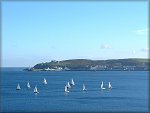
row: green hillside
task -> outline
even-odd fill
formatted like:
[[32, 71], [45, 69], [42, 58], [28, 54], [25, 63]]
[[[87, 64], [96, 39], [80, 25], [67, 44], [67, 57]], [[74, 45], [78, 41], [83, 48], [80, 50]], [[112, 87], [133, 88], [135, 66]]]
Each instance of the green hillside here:
[[149, 70], [149, 62], [150, 60], [148, 59], [131, 58], [129, 59], [121, 59], [103, 60], [98, 60], [80, 59], [65, 60], [61, 61], [54, 61], [54, 60], [49, 62], [36, 64], [34, 67], [26, 69], [26, 70], [31, 71], [63, 71], [61, 70], [68, 71], [76, 71], [74, 70], [83, 71], [91, 71], [95, 70], [99, 71], [102, 70], [106, 71], [111, 70], [115, 70], [134, 71], [138, 70], [145, 71]]

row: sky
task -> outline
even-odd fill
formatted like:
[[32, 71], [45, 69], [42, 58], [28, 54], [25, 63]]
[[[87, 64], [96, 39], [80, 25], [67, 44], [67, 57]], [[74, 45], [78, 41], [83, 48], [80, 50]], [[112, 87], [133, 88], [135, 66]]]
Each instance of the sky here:
[[138, 58], [148, 58], [149, 49], [148, 42], [148, 1], [122, 2], [115, 1], [113, 2], [109, 1], [105, 2], [104, 1], [86, 2], [66, 2], [68, 1], [60, 2], [49, 1], [41, 2], [33, 2], [2, 2], [2, 44], [2, 67], [31, 67], [38, 63], [45, 62], [49, 62], [52, 60], [82, 59], [102, 60], [111, 59]]

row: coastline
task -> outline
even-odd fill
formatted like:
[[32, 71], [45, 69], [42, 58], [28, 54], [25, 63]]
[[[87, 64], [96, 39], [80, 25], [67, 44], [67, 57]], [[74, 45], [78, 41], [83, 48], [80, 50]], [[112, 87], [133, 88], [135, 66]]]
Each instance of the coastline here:
[[148, 59], [147, 59], [129, 58], [127, 59], [123, 59], [105, 60], [97, 60], [81, 59], [77, 59], [67, 60], [59, 61], [53, 60], [49, 62], [39, 63], [35, 65], [34, 66], [29, 68], [25, 68], [24, 70], [29, 71], [148, 71], [150, 70], [149, 66], [150, 60]]

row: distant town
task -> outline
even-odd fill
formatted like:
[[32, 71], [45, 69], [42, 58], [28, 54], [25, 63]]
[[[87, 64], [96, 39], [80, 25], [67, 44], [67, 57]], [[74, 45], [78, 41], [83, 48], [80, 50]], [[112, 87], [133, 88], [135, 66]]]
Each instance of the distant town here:
[[65, 60], [61, 61], [51, 60], [53, 61], [42, 63], [36, 64], [36, 65], [30, 68], [26, 68], [25, 70], [30, 71], [148, 71], [150, 70], [149, 66], [150, 60], [148, 59], [143, 59], [136, 58], [132, 59], [124, 59], [106, 60], [97, 60], [79, 59]]

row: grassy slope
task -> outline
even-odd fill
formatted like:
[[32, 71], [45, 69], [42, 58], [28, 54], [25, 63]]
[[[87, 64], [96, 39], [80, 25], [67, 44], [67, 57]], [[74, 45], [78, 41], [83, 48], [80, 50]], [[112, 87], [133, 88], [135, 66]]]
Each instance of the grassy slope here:
[[128, 59], [120, 59], [104, 60], [95, 60], [81, 59], [77, 59], [67, 60], [61, 61], [57, 62], [59, 61], [53, 62], [55, 61], [45, 63], [41, 63], [34, 66], [34, 68], [42, 68], [53, 67], [57, 66], [66, 67], [66, 66], [72, 68], [86, 68], [84, 69], [88, 68], [88, 66], [104, 65], [109, 66], [115, 66], [113, 65], [120, 66], [120, 65], [127, 66], [141, 66], [148, 65], [150, 60], [148, 59], [131, 58], [130, 58]]

